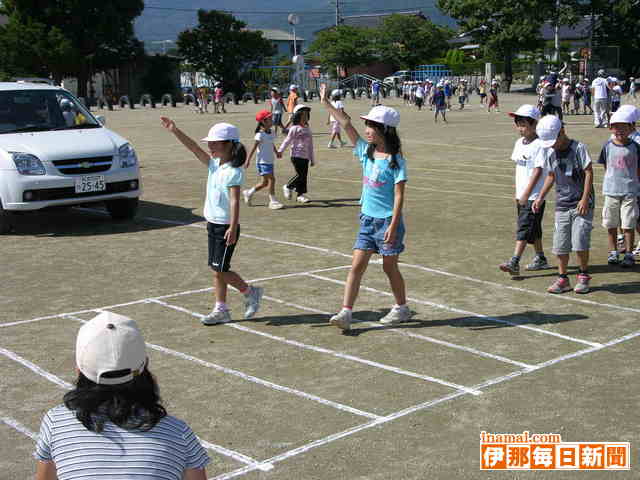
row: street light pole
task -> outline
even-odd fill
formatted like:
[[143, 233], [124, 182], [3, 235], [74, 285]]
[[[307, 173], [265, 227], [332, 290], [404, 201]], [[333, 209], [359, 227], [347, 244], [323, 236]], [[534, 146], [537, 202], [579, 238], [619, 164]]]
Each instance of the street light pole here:
[[560, 48], [559, 41], [559, 22], [560, 4], [560, 0], [556, 0], [556, 14], [554, 32], [554, 46], [555, 50], [554, 57], [555, 62], [558, 62], [560, 57], [559, 52]]

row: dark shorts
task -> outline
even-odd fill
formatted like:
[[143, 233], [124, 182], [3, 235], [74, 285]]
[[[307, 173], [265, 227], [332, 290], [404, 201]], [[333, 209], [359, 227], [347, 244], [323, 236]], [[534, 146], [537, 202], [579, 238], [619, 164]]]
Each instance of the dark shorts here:
[[236, 243], [232, 245], [226, 245], [226, 241], [224, 235], [230, 225], [223, 224], [216, 224], [207, 222], [208, 240], [208, 264], [214, 271], [221, 272], [226, 272], [230, 270], [230, 262], [240, 234], [240, 226], [237, 227], [237, 236]]
[[371, 250], [384, 256], [391, 256], [398, 255], [403, 252], [405, 247], [403, 242], [405, 233], [405, 227], [402, 219], [397, 228], [395, 241], [391, 244], [384, 243], [384, 234], [391, 222], [392, 217], [384, 218], [375, 218], [360, 213], [360, 228], [353, 249], [364, 250]]
[[282, 117], [282, 113], [273, 113], [272, 116], [272, 120], [274, 125], [281, 125]]
[[415, 101], [416, 106], [421, 107], [423, 103], [423, 98], [419, 97], [417, 97], [416, 96]]
[[517, 225], [516, 240], [521, 241], [527, 241], [527, 243], [532, 244], [538, 239], [542, 238], [542, 221], [546, 202], [542, 202], [540, 206], [540, 210], [536, 213], [533, 212], [532, 207], [533, 201], [528, 201], [526, 206], [522, 206], [516, 200], [517, 212]]

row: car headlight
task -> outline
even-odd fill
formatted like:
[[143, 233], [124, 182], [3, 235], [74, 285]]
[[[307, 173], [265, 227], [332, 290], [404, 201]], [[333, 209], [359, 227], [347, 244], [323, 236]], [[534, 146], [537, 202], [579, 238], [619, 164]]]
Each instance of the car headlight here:
[[120, 158], [120, 164], [121, 168], [129, 168], [135, 166], [137, 163], [137, 157], [134, 148], [128, 143], [121, 146], [118, 151], [118, 154]]
[[39, 158], [31, 154], [20, 152], [10, 152], [12, 156], [15, 165], [19, 173], [23, 175], [45, 175], [46, 171], [44, 166]]

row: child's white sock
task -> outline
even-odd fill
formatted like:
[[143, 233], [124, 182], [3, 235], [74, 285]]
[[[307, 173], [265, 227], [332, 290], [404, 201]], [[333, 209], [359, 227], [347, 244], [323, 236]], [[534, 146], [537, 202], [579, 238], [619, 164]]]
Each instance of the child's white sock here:
[[225, 302], [216, 302], [215, 305], [214, 311], [219, 311], [221, 312], [230, 310], [228, 308], [228, 307]]
[[270, 202], [277, 202], [277, 199], [275, 195], [273, 195], [269, 194], [269, 198]]
[[253, 195], [254, 194], [256, 190], [255, 191], [255, 187], [253, 187], [249, 189], [248, 192], [249, 195]]

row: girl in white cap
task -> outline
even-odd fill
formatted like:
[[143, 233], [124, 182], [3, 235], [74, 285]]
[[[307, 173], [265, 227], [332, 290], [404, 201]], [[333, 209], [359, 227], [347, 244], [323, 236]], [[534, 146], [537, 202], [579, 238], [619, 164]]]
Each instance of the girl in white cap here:
[[[341, 135], [341, 130], [340, 125], [336, 119], [332, 116], [330, 114], [326, 124], [331, 126], [331, 137], [327, 148], [336, 148], [333, 143], [336, 138], [339, 142], [341, 147], [344, 147], [346, 143], [342, 140]], [[344, 104], [341, 99], [341, 91], [337, 89], [332, 92], [332, 106], [339, 110], [344, 110]]]
[[175, 135], [180, 142], [195, 155], [198, 160], [208, 167], [208, 176], [204, 215], [207, 221], [209, 248], [208, 264], [214, 272], [215, 305], [212, 311], [201, 319], [204, 325], [214, 325], [231, 321], [230, 311], [226, 303], [228, 285], [232, 285], [245, 296], [245, 319], [252, 318], [259, 309], [263, 291], [261, 287], [250, 286], [235, 272], [230, 270], [230, 262], [240, 234], [239, 215], [240, 191], [244, 178], [244, 166], [247, 156], [245, 148], [239, 141], [239, 130], [229, 123], [219, 123], [210, 128], [208, 136], [201, 140], [207, 143], [209, 153], [202, 149], [198, 143], [179, 129], [173, 120], [167, 117], [161, 117], [163, 127]]
[[290, 127], [287, 136], [278, 149], [278, 153], [281, 154], [291, 145], [291, 161], [294, 167], [296, 173], [283, 188], [283, 193], [286, 199], [291, 199], [293, 191], [297, 193], [296, 201], [300, 203], [307, 203], [311, 201], [307, 196], [308, 182], [308, 172], [309, 166], [314, 166], [314, 157], [312, 133], [308, 126], [311, 108], [303, 104], [299, 104], [294, 109], [292, 119], [293, 126]]
[[286, 133], [284, 125], [282, 123], [282, 117], [285, 106], [280, 91], [277, 87], [272, 87], [270, 91], [271, 95], [270, 102], [270, 111], [272, 115], [273, 125], [274, 131], [274, 135], [277, 136], [277, 130], [279, 126], [285, 134]]
[[102, 312], [80, 328], [76, 342], [76, 356], [77, 378], [74, 388], [64, 395], [64, 403], [48, 411], [43, 418], [34, 456], [37, 461], [36, 479], [40, 480], [103, 479], [120, 478], [180, 480], [206, 480], [205, 468], [210, 459], [190, 427], [183, 421], [168, 414], [160, 401], [158, 386], [154, 377], [149, 371], [144, 339], [135, 321], [111, 312]]
[[406, 303], [405, 283], [398, 267], [399, 254], [405, 249], [403, 241], [405, 230], [402, 213], [405, 185], [407, 178], [405, 160], [402, 156], [400, 141], [396, 129], [399, 123], [399, 114], [394, 109], [383, 106], [375, 106], [364, 118], [366, 127], [365, 134], [366, 140], [361, 137], [352, 124], [349, 116], [333, 107], [327, 98], [326, 85], [322, 85], [320, 91], [320, 101], [342, 126], [354, 145], [354, 153], [358, 158], [363, 168], [363, 189], [361, 199], [360, 229], [354, 246], [352, 264], [345, 287], [342, 309], [330, 319], [330, 323], [345, 331], [350, 329], [353, 306], [359, 291], [361, 280], [373, 253], [380, 253], [383, 258], [383, 269], [388, 278], [396, 303], [387, 315], [380, 319], [381, 324], [393, 325], [410, 319], [412, 314]]

